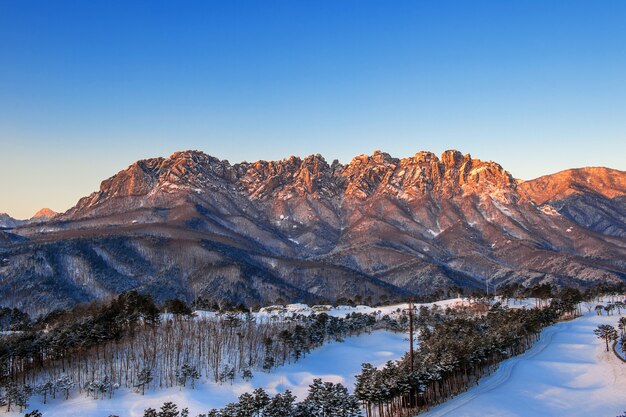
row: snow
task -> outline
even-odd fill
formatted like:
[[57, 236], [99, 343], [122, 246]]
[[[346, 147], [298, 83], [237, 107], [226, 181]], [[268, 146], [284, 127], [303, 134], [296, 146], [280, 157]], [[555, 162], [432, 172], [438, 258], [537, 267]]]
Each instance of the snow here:
[[494, 198], [490, 198], [493, 205], [502, 213], [506, 216], [511, 217], [513, 217], [513, 213], [511, 212], [509, 208], [506, 207], [501, 204], [496, 200]]
[[555, 208], [551, 206], [546, 204], [547, 205], [540, 206], [539, 209], [541, 211], [545, 214], [552, 216], [560, 216], [560, 214]]
[[[395, 314], [404, 309], [408, 308], [408, 303], [402, 303], [393, 305], [374, 307], [364, 305], [350, 306], [339, 306], [323, 305], [309, 306], [305, 304], [291, 304], [284, 306], [272, 306], [261, 308], [259, 312], [253, 313], [258, 319], [273, 317], [289, 317], [298, 314], [307, 316], [316, 313], [323, 312], [334, 317], [344, 317], [349, 314], [354, 313], [386, 315]], [[469, 303], [468, 299], [458, 298], [453, 298], [430, 303], [415, 303], [414, 305], [418, 310], [421, 306], [430, 307], [436, 305], [442, 308], [458, 306]]]
[[[559, 323], [544, 330], [539, 341], [525, 354], [505, 361], [494, 374], [481, 380], [478, 386], [419, 416], [436, 417], [471, 417], [475, 416], [530, 417], [568, 416], [573, 417], [605, 416], [614, 417], [626, 409], [626, 396], [622, 393], [626, 382], [626, 365], [617, 358], [612, 350], [606, 353], [603, 342], [595, 337], [593, 330], [600, 324], [616, 325], [620, 316], [597, 316], [591, 311], [576, 320]], [[142, 416], [145, 408], [159, 408], [163, 402], [172, 401], [183, 407], [189, 407], [191, 417], [233, 401], [240, 395], [262, 386], [270, 395], [289, 389], [300, 398], [305, 397], [308, 386], [315, 378], [342, 383], [352, 390], [362, 363], [368, 362], [381, 367], [386, 361], [400, 359], [408, 349], [407, 335], [380, 330], [348, 338], [343, 342], [329, 343], [313, 351], [296, 363], [287, 364], [268, 373], [255, 371], [253, 379], [249, 381], [238, 379], [232, 384], [219, 385], [201, 378], [195, 390], [189, 388], [151, 389], [143, 396], [130, 390], [121, 389], [115, 393], [113, 400], [95, 400], [74, 392], [69, 401], [53, 400], [46, 405], [41, 404], [39, 397], [32, 397], [29, 410], [38, 409], [47, 417], [106, 417], [112, 414], [127, 417]], [[340, 317], [355, 312], [385, 314], [398, 314], [407, 304], [378, 307], [360, 306], [310, 306], [303, 304], [291, 304], [286, 306], [267, 307], [254, 314], [257, 320], [296, 314], [308, 314], [323, 311], [332, 316]], [[467, 299], [455, 298], [432, 303], [416, 304], [417, 309], [421, 306], [446, 308], [470, 303]], [[513, 308], [534, 307], [535, 299], [529, 299], [507, 304]], [[218, 313], [206, 311], [196, 311], [197, 316], [210, 317]], [[11, 417], [21, 416], [25, 413], [4, 414]]]
[[596, 316], [594, 311], [576, 320], [559, 323], [544, 330], [539, 341], [524, 354], [505, 361], [494, 374], [481, 380], [479, 385], [441, 405], [419, 415], [425, 417], [554, 417], [559, 416], [578, 417], [601, 416], [614, 417], [626, 410], [626, 396], [623, 391], [626, 386], [626, 365], [617, 358], [612, 351], [606, 352], [604, 342], [596, 338], [593, 331], [599, 324], [617, 325], [618, 316]]
[[[361, 363], [368, 362], [376, 366], [381, 366], [389, 360], [399, 359], [408, 349], [408, 342], [405, 335], [384, 331], [376, 331], [369, 334], [346, 338], [344, 342], [335, 342], [327, 344], [309, 354], [299, 361], [276, 369], [271, 373], [256, 372], [252, 380], [248, 381], [236, 380], [233, 385], [228, 384], [220, 385], [206, 381], [198, 384], [195, 390], [174, 388], [165, 390], [151, 390], [144, 396], [128, 390], [120, 390], [115, 393], [113, 400], [95, 400], [76, 393], [67, 401], [56, 399], [43, 406], [37, 396], [32, 398], [29, 409], [38, 409], [47, 417], [106, 417], [112, 414], [128, 417], [138, 417], [143, 415], [143, 410], [149, 407], [157, 409], [166, 401], [172, 401], [178, 404], [179, 408], [188, 407], [191, 416], [206, 412], [211, 408], [220, 407], [237, 399], [239, 395], [262, 386], [270, 395], [289, 389], [301, 400], [305, 397], [309, 386], [315, 378], [321, 378], [326, 381], [339, 382], [353, 389], [355, 376], [361, 372]], [[25, 413], [7, 413], [12, 417], [21, 416]]]

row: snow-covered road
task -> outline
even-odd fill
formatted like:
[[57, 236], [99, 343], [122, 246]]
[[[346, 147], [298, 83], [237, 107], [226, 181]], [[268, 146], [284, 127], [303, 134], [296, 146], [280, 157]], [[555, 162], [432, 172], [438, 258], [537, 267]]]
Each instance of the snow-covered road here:
[[481, 380], [479, 385], [441, 405], [423, 413], [419, 417], [555, 417], [559, 416], [578, 417], [615, 417], [626, 410], [626, 364], [618, 360], [612, 351], [607, 353], [603, 342], [595, 337], [593, 330], [600, 324], [616, 325], [619, 316], [596, 316], [593, 312], [572, 321], [559, 323], [544, 330], [539, 341], [523, 355], [504, 361], [495, 373]]

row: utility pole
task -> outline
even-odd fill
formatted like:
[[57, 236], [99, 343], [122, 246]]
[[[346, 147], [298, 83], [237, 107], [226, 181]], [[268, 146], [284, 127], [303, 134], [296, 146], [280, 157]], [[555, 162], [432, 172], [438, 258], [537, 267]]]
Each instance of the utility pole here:
[[409, 301], [408, 305], [408, 309], [403, 310], [408, 313], [409, 319], [409, 333], [410, 345], [409, 349], [410, 361], [410, 370], [412, 374], [414, 370], [414, 330], [413, 326], [414, 312], [414, 306], [412, 301]]
[[[410, 371], [412, 375], [414, 372], [414, 316], [415, 308], [412, 300], [409, 300], [408, 305], [408, 309], [404, 309], [404, 312], [408, 312], [409, 320], [409, 338], [410, 344], [409, 349]], [[409, 398], [410, 406], [413, 407], [417, 404], [415, 396], [415, 392], [413, 388], [410, 389]]]

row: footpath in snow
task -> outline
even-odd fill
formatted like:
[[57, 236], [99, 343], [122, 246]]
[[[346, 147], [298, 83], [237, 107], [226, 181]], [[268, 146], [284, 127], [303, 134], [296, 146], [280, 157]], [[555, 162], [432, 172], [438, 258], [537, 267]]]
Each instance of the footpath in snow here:
[[479, 385], [439, 406], [419, 415], [419, 417], [584, 417], [615, 417], [626, 411], [626, 363], [621, 362], [612, 351], [606, 352], [604, 341], [596, 338], [593, 331], [600, 324], [616, 325], [620, 316], [597, 316], [592, 312], [572, 321], [558, 323], [544, 330], [539, 341], [524, 354], [504, 361], [495, 373], [481, 380]]

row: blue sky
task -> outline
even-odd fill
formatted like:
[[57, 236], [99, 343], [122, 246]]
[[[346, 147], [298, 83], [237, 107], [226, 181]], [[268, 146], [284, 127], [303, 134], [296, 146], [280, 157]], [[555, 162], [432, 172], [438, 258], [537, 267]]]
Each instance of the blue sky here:
[[24, 219], [44, 205], [58, 211], [69, 209], [81, 197], [97, 189], [100, 182], [140, 158], [168, 155], [181, 149], [198, 149], [232, 162], [273, 159], [317, 153], [346, 163], [355, 155], [381, 149], [401, 158], [422, 150], [441, 151], [454, 148], [482, 159], [498, 161], [516, 177], [526, 179], [572, 167], [599, 165], [626, 170], [626, 1], [527, 0], [523, 1], [379, 1], [361, 0], [269, 1], [60, 1], [0, 0], [0, 210]]

